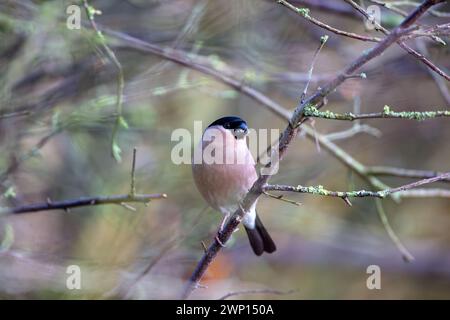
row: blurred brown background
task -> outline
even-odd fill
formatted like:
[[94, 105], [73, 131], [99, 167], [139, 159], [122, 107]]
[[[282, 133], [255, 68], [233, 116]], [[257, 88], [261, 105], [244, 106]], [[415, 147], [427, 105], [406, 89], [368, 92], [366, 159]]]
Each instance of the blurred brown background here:
[[[174, 165], [170, 160], [172, 130], [179, 128], [193, 129], [193, 121], [200, 120], [206, 125], [223, 115], [235, 114], [245, 118], [252, 128], [284, 128], [286, 123], [252, 100], [211, 77], [152, 55], [129, 49], [117, 40], [110, 45], [124, 68], [125, 82], [123, 116], [130, 127], [119, 129], [118, 143], [122, 150], [122, 163], [117, 163], [111, 156], [111, 134], [115, 119], [116, 70], [102, 51], [90, 29], [68, 30], [65, 23], [66, 9], [71, 1], [0, 1], [0, 113], [23, 112], [27, 114], [0, 119], [0, 175], [15, 163], [21, 164], [0, 180], [0, 206], [7, 207], [28, 203], [77, 198], [82, 196], [120, 194], [129, 192], [132, 149], [137, 146], [137, 190], [143, 193], [168, 193], [168, 199], [152, 201], [147, 207], [136, 203], [137, 212], [133, 212], [119, 205], [110, 205], [0, 217], [0, 298], [122, 298], [145, 299], [176, 298], [203, 252], [201, 241], [210, 242], [222, 216], [208, 208], [194, 186], [189, 165]], [[406, 264], [380, 223], [373, 198], [355, 199], [349, 208], [342, 200], [309, 195], [289, 194], [289, 198], [303, 203], [298, 207], [266, 197], [259, 200], [259, 213], [279, 247], [275, 254], [257, 257], [252, 254], [243, 230], [237, 232], [228, 246], [221, 252], [202, 283], [208, 287], [196, 290], [192, 298], [216, 299], [232, 291], [269, 288], [282, 291], [299, 290], [289, 295], [245, 295], [241, 298], [321, 299], [450, 298], [450, 200], [446, 198], [405, 199], [398, 204], [389, 199], [383, 201], [394, 230], [417, 260]], [[325, 32], [272, 1], [255, 0], [205, 1], [174, 0], [166, 1], [98, 1], [89, 2], [103, 13], [95, 18], [100, 25], [164, 47], [168, 46], [201, 56], [217, 69], [232, 68], [236, 76], [289, 109], [294, 108], [304, 86], [304, 79], [321, 36], [328, 33], [331, 37], [317, 60], [310, 92], [374, 44], [361, 42]], [[348, 81], [330, 96], [326, 109], [348, 113], [359, 98], [361, 112], [380, 112], [385, 104], [397, 111], [410, 110], [420, 111], [449, 109], [449, 104], [424, 66], [395, 45], [364, 67], [368, 79]], [[335, 142], [363, 164], [446, 171], [450, 170], [450, 127], [446, 117], [420, 122], [401, 120], [370, 120], [363, 122], [379, 130], [379, 137], [364, 133]], [[272, 182], [295, 185], [322, 185], [331, 190], [367, 189], [363, 181], [312, 141], [301, 136], [293, 144]], [[308, 1], [312, 16], [344, 30], [377, 35], [364, 29], [363, 20], [341, 1]], [[422, 39], [430, 58], [439, 66], [450, 68], [449, 49], [427, 39]], [[66, 290], [66, 266], [78, 264], [82, 271], [82, 290]], [[313, 124], [318, 132], [329, 134], [350, 128], [353, 123], [316, 119]], [[366, 268], [373, 264], [380, 265], [382, 274], [382, 290], [368, 290]], [[401, 20], [398, 15], [382, 10], [383, 25], [390, 28]], [[381, 178], [391, 186], [397, 186], [413, 180], [398, 178]], [[29, 153], [59, 126], [64, 129], [51, 136], [39, 151]], [[449, 20], [426, 15], [421, 21], [431, 24]], [[333, 10], [314, 7], [318, 3], [327, 3]], [[448, 182], [435, 185], [445, 188]], [[300, 7], [304, 1], [293, 1]]]

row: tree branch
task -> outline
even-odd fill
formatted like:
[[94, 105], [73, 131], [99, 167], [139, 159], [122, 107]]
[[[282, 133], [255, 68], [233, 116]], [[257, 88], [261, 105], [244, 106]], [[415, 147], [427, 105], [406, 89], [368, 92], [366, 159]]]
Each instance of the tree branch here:
[[375, 113], [359, 114], [355, 114], [351, 112], [341, 114], [330, 111], [321, 111], [317, 110], [314, 106], [307, 106], [304, 111], [304, 115], [307, 117], [322, 118], [324, 119], [352, 121], [360, 119], [405, 119], [422, 121], [428, 119], [433, 119], [439, 117], [450, 117], [450, 110], [434, 111], [425, 111], [421, 112], [415, 111], [410, 111], [396, 112], [391, 110], [389, 106], [385, 105], [382, 112]]
[[320, 44], [316, 50], [313, 56], [311, 64], [309, 69], [308, 74], [307, 80], [303, 91], [300, 98], [302, 103], [303, 103], [306, 96], [307, 96], [308, 88], [312, 78], [314, 67], [320, 52], [324, 46], [327, 41], [329, 37], [325, 35], [326, 36], [322, 36], [320, 40]]
[[55, 136], [61, 132], [64, 128], [58, 127], [42, 138], [36, 143], [36, 145], [27, 152], [21, 156], [16, 160], [12, 161], [12, 162], [4, 171], [0, 173], [0, 184], [2, 184], [8, 177], [11, 174], [19, 168], [22, 164], [22, 163], [35, 156], [39, 151], [41, 149]]
[[391, 188], [378, 191], [356, 190], [358, 191], [331, 191], [326, 189], [322, 186], [305, 186], [297, 185], [299, 186], [279, 185], [267, 185], [263, 187], [263, 191], [282, 191], [289, 192], [306, 193], [323, 196], [336, 197], [343, 199], [347, 198], [364, 197], [384, 198], [394, 193], [400, 193], [407, 190], [415, 188], [419, 186], [439, 181], [450, 179], [450, 172], [444, 173], [434, 177], [421, 180], [395, 188]]
[[57, 201], [54, 202], [49, 200], [47, 202], [27, 205], [10, 208], [0, 208], [0, 214], [18, 214], [52, 210], [63, 210], [67, 211], [71, 208], [87, 206], [110, 204], [137, 203], [147, 203], [155, 199], [162, 199], [167, 198], [167, 194], [135, 194], [134, 196], [127, 194], [122, 195], [100, 196], [88, 197], [84, 197], [76, 199]]
[[409, 251], [403, 244], [398, 237], [390, 224], [382, 204], [382, 201], [379, 199], [375, 199], [376, 207], [378, 214], [382, 224], [388, 235], [391, 240], [395, 245], [400, 252], [405, 262], [410, 262], [414, 260], [414, 257]]
[[[366, 172], [368, 175], [383, 176], [391, 176], [409, 178], [417, 178], [422, 179], [435, 177], [443, 174], [443, 172], [432, 171], [430, 170], [422, 170], [408, 169], [392, 167], [384, 166], [372, 166], [366, 168]], [[445, 179], [442, 181], [450, 182], [450, 179]]]
[[130, 206], [126, 204], [131, 203], [147, 203], [155, 199], [162, 199], [167, 198], [167, 195], [163, 193], [155, 194], [136, 194], [135, 185], [135, 166], [137, 150], [134, 147], [133, 152], [131, 175], [130, 192], [129, 194], [105, 196], [82, 197], [80, 198], [53, 202], [49, 199], [44, 203], [39, 203], [20, 206], [9, 208], [4, 208], [0, 207], [0, 215], [5, 214], [18, 214], [35, 212], [53, 210], [63, 210], [67, 211], [72, 208], [87, 206], [92, 206], [110, 204], [119, 204], [129, 209], [135, 210]]

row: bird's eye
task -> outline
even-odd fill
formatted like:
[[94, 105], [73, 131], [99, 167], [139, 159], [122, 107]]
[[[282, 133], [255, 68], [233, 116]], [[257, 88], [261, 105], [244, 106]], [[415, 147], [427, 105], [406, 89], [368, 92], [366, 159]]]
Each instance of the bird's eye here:
[[229, 128], [231, 127], [229, 123], [227, 123], [223, 126], [227, 129], [231, 129]]

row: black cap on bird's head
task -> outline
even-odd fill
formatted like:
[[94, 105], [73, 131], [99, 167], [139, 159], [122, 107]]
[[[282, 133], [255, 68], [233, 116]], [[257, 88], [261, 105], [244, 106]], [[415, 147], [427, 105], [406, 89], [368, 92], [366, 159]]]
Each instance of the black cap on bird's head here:
[[226, 116], [228, 117], [223, 117], [218, 119], [209, 125], [208, 128], [214, 126], [221, 126], [226, 129], [231, 130], [236, 139], [245, 137], [248, 131], [248, 127], [246, 121], [236, 116]]

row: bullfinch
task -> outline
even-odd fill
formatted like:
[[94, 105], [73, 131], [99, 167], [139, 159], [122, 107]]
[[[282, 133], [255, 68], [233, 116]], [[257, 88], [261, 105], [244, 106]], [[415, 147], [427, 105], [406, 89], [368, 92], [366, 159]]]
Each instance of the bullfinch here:
[[[248, 132], [247, 123], [241, 118], [234, 116], [227, 116], [219, 119], [210, 124], [203, 133], [202, 138], [196, 150], [197, 154], [200, 150], [202, 158], [198, 161], [193, 161], [192, 168], [195, 184], [203, 197], [211, 207], [224, 215], [220, 229], [221, 231], [227, 219], [238, 209], [241, 202], [258, 177], [255, 166], [255, 162], [247, 146], [245, 138]], [[242, 222], [244, 226], [254, 253], [259, 256], [264, 252], [271, 253], [277, 249], [271, 237], [266, 230], [256, 212], [256, 202], [245, 215]]]

